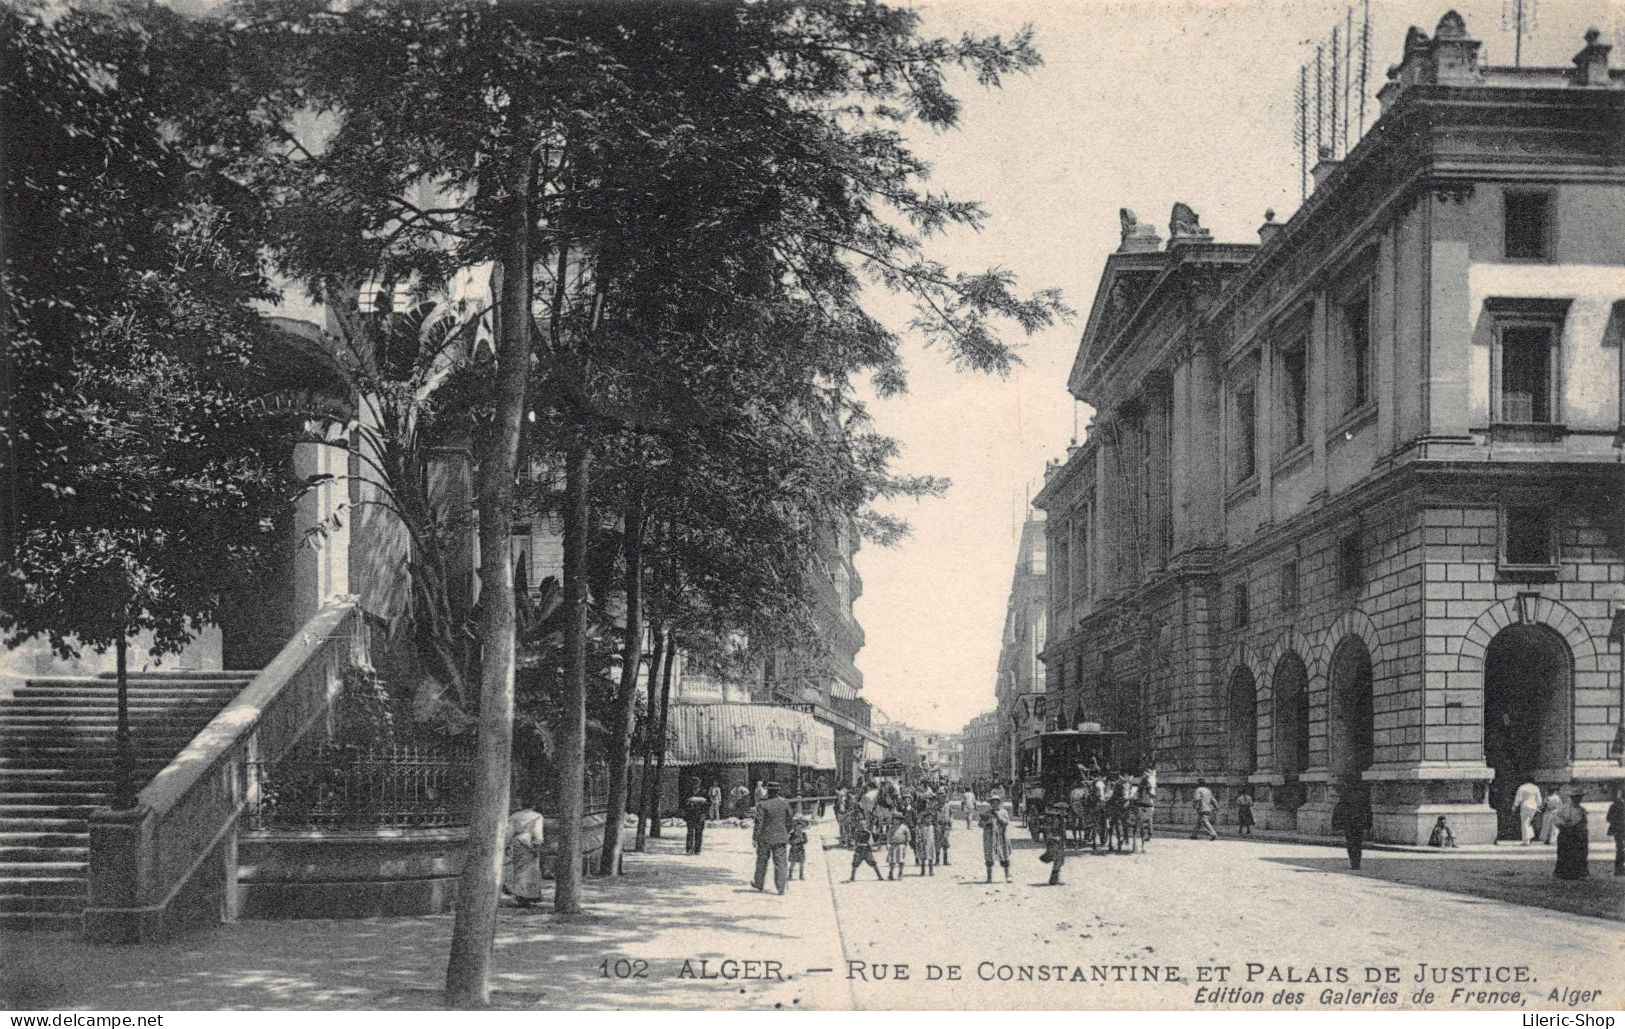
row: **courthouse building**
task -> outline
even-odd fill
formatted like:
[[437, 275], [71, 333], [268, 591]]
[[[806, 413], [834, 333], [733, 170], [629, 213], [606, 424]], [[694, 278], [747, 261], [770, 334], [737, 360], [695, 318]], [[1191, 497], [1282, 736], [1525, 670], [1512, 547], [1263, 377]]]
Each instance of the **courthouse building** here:
[[1413, 28], [1380, 96], [1382, 116], [1341, 162], [1321, 161], [1312, 194], [1286, 223], [1267, 214], [1256, 245], [1216, 244], [1185, 205], [1175, 205], [1167, 242], [1125, 210], [1121, 248], [1108, 258], [1067, 386], [1099, 411], [1086, 443], [1050, 469], [1036, 504], [1048, 513], [1050, 638], [1044, 652], [1050, 702], [1064, 724], [1093, 720], [1130, 733], [1127, 760], [1157, 763], [1167, 816], [1186, 817], [1197, 777], [1216, 785], [1225, 804], [1248, 788], [1264, 825], [1324, 834], [1336, 795], [1358, 788], [1369, 798], [1375, 838], [1414, 843], [1445, 813], [1464, 842], [1494, 839], [1511, 791], [1522, 781], [1586, 789], [1589, 806], [1625, 778], [1620, 749], [1625, 552], [1621, 344], [1625, 341], [1625, 79], [1593, 31], [1567, 69], [1485, 67], [1461, 17], [1448, 13], [1429, 36]]

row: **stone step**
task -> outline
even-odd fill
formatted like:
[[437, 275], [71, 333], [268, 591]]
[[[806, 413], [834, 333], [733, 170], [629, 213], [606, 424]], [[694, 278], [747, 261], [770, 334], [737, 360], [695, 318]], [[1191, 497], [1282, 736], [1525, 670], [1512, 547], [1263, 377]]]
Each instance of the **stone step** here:
[[[127, 681], [150, 681], [157, 680], [187, 682], [194, 681], [224, 681], [247, 682], [259, 674], [257, 670], [247, 669], [225, 670], [176, 670], [127, 671], [126, 676]], [[101, 672], [94, 676], [94, 680], [116, 680], [117, 672]]]
[[87, 847], [89, 838], [88, 831], [80, 832], [9, 832], [0, 827], [0, 847], [15, 846], [56, 847]]
[[89, 856], [88, 836], [84, 846], [62, 847], [0, 846], [0, 865], [23, 862], [83, 862], [88, 864]]
[[116, 784], [109, 778], [54, 779], [50, 778], [22, 778], [15, 775], [0, 774], [0, 796], [18, 792], [45, 794], [56, 796], [79, 794], [108, 795]]
[[[79, 769], [104, 769], [111, 772], [117, 756], [115, 742], [110, 741], [77, 747], [49, 747], [43, 744], [0, 750], [0, 769], [23, 769], [36, 772], [51, 770], [74, 772]], [[134, 757], [139, 767], [147, 764], [159, 769], [173, 759], [179, 748], [174, 751], [156, 751], [150, 754], [141, 753], [140, 740], [132, 736], [132, 742], [136, 744]]]
[[10, 806], [17, 805], [45, 805], [69, 807], [82, 806], [100, 806], [106, 804], [110, 795], [103, 792], [56, 793], [28, 792], [9, 790], [0, 790], [0, 805]]
[[0, 881], [27, 879], [84, 879], [88, 866], [85, 861], [0, 861]]
[[0, 915], [13, 915], [31, 913], [62, 913], [77, 915], [83, 911], [87, 898], [83, 895], [37, 895], [6, 892], [11, 884], [0, 883]]
[[0, 912], [0, 928], [15, 931], [40, 932], [44, 931], [65, 932], [78, 931], [82, 922], [82, 912], [44, 912], [14, 913]]
[[[27, 715], [58, 715], [67, 717], [94, 715], [117, 714], [116, 702], [103, 702], [89, 698], [49, 698], [12, 698], [0, 699], [0, 718]], [[127, 708], [133, 717], [177, 713], [193, 717], [210, 717], [224, 704], [213, 699], [200, 699], [168, 700], [153, 698], [131, 698]]]
[[[240, 693], [246, 682], [201, 682], [133, 682], [126, 685], [127, 696], [160, 696], [193, 697]], [[15, 691], [16, 696], [47, 695], [72, 696], [118, 696], [117, 684], [99, 680], [60, 680], [56, 681], [35, 681], [26, 683]]]
[[87, 818], [93, 812], [106, 804], [25, 804], [0, 802], [0, 818], [46, 819]]
[[31, 832], [62, 833], [88, 833], [87, 820], [83, 818], [42, 816], [38, 817], [23, 817], [7, 816], [0, 818], [0, 832], [12, 833]]
[[9, 877], [0, 882], [0, 891], [6, 894], [39, 897], [61, 896], [75, 898], [83, 903], [88, 893], [88, 883], [82, 878]]

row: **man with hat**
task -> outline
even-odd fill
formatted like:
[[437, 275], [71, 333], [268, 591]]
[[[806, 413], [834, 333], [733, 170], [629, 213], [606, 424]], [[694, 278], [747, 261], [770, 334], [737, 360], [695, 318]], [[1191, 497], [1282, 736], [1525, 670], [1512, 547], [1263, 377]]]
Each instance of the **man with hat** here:
[[770, 856], [774, 867], [774, 879], [778, 894], [786, 893], [788, 878], [788, 859], [787, 850], [791, 833], [791, 812], [788, 803], [781, 795], [781, 786], [776, 780], [765, 783], [766, 797], [757, 802], [754, 813], [753, 842], [756, 848], [756, 861], [753, 887], [759, 891], [764, 889], [767, 866]]

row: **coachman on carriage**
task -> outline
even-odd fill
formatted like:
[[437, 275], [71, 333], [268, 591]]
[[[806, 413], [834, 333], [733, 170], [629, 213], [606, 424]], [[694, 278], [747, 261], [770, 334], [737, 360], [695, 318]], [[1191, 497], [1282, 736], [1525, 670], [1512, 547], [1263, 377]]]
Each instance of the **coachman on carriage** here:
[[1136, 772], [1118, 766], [1118, 742], [1127, 734], [1104, 730], [1088, 722], [1077, 729], [1042, 733], [1023, 742], [1022, 786], [1027, 825], [1035, 840], [1059, 833], [1079, 847], [1133, 851], [1149, 839], [1153, 810], [1152, 785]]

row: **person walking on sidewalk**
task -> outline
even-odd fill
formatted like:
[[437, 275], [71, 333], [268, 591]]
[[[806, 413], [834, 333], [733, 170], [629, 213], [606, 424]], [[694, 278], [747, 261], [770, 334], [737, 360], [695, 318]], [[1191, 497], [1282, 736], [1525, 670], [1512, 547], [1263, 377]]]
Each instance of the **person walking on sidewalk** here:
[[788, 803], [780, 794], [780, 786], [776, 781], [764, 784], [765, 797], [756, 804], [754, 815], [753, 839], [756, 849], [756, 862], [752, 886], [759, 891], [764, 889], [767, 866], [770, 859], [773, 865], [775, 886], [781, 896], [787, 891], [788, 875], [787, 851], [790, 837], [792, 817]]
[[1614, 877], [1625, 876], [1625, 786], [1616, 787], [1614, 799], [1607, 810], [1605, 817], [1608, 835], [1614, 837]]
[[531, 805], [521, 803], [509, 817], [505, 829], [505, 845], [501, 892], [513, 897], [519, 906], [527, 908], [542, 898], [544, 890], [541, 862], [545, 840], [544, 817]]
[[1588, 857], [1589, 845], [1589, 830], [1582, 792], [1575, 791], [1558, 813], [1555, 877], [1565, 879], [1583, 879], [1589, 877]]
[[1253, 812], [1254, 800], [1248, 791], [1244, 790], [1236, 797], [1238, 837], [1252, 837], [1255, 823]]
[[1554, 785], [1540, 812], [1539, 838], [1542, 844], [1553, 845], [1564, 822], [1564, 799], [1558, 788]]
[[1534, 819], [1542, 805], [1542, 796], [1539, 788], [1536, 784], [1526, 781], [1517, 788], [1513, 802], [1514, 811], [1519, 822], [1521, 843], [1525, 846], [1530, 845], [1534, 838]]
[[1358, 798], [1355, 788], [1347, 788], [1339, 794], [1331, 815], [1331, 829], [1343, 832], [1350, 869], [1358, 871], [1361, 867], [1365, 820], [1363, 798]]
[[683, 816], [687, 829], [686, 853], [690, 855], [701, 854], [706, 818], [710, 808], [710, 801], [703, 791], [701, 782], [697, 778], [692, 780], [690, 794], [683, 803]]
[[1213, 820], [1217, 809], [1217, 804], [1213, 792], [1207, 785], [1204, 779], [1199, 779], [1193, 798], [1197, 823], [1191, 838], [1195, 839], [1204, 832], [1209, 840], [1216, 840], [1218, 836]]
[[1010, 848], [1008, 837], [1009, 813], [1002, 808], [1002, 798], [996, 792], [988, 801], [989, 809], [978, 816], [983, 834], [984, 857], [988, 882], [992, 882], [992, 870], [995, 862], [1003, 868], [1006, 883], [1010, 881]]
[[810, 822], [804, 817], [795, 817], [793, 822], [789, 840], [789, 871], [792, 876], [804, 881], [805, 877], [806, 847], [808, 840], [807, 830]]

